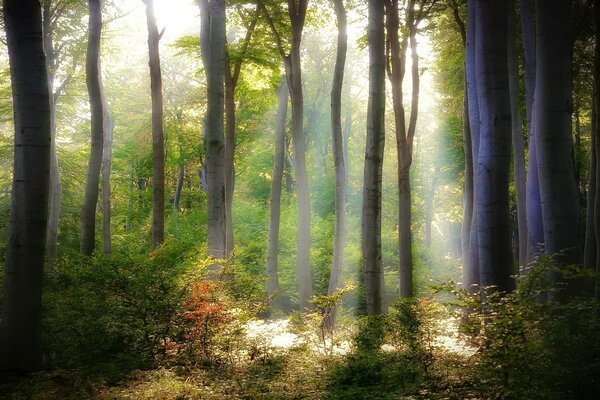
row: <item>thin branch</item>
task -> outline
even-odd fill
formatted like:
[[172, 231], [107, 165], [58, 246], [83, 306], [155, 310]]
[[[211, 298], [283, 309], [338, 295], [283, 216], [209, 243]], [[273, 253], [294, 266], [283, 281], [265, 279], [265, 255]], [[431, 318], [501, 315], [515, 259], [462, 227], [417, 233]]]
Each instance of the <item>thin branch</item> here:
[[258, 5], [262, 10], [266, 20], [271, 29], [275, 39], [277, 46], [278, 50], [281, 56], [284, 60], [288, 57], [286, 56], [282, 41], [280, 36], [269, 13], [264, 4], [261, 0], [259, 0]]

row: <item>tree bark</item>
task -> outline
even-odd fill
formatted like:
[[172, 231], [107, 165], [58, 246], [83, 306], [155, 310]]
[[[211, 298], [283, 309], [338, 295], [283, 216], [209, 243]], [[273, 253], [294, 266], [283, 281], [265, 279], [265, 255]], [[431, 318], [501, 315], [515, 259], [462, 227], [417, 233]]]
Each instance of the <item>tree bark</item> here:
[[[341, 278], [343, 269], [346, 221], [346, 173], [344, 143], [341, 118], [341, 101], [347, 49], [347, 30], [346, 11], [342, 0], [333, 0], [333, 5], [337, 20], [338, 31], [336, 57], [333, 80], [331, 91], [331, 118], [334, 164], [335, 172], [335, 217], [336, 215], [333, 252], [333, 263], [330, 273], [328, 289], [328, 295], [333, 295], [341, 286]], [[335, 322], [335, 306], [327, 311], [327, 325], [331, 329]]]
[[226, 216], [225, 163], [224, 110], [225, 43], [226, 39], [225, 26], [225, 0], [200, 0], [202, 27], [201, 46], [207, 79], [207, 109], [205, 127], [206, 125], [206, 168], [208, 192], [208, 255], [216, 259], [224, 259], [226, 255]]
[[528, 137], [528, 161], [526, 183], [526, 208], [527, 230], [527, 261], [531, 262], [541, 254], [544, 241], [543, 221], [539, 188], [539, 181], [537, 161], [535, 117], [533, 112], [534, 102], [534, 95], [536, 84], [536, 44], [533, 0], [521, 0], [521, 19], [524, 55], [524, 68], [526, 103]]
[[154, 0], [142, 0], [146, 6], [146, 14], [148, 35], [149, 62], [151, 85], [152, 111], [152, 139], [153, 161], [153, 191], [152, 214], [152, 248], [159, 246], [164, 240], [164, 231], [165, 187], [164, 166], [165, 162], [163, 124], [163, 109], [162, 80], [159, 49], [159, 43], [161, 36], [157, 28], [156, 20], [154, 10]]
[[468, 0], [467, 7], [467, 21], [465, 66], [466, 76], [466, 85], [468, 101], [468, 111], [472, 154], [473, 194], [473, 208], [471, 221], [471, 225], [469, 229], [469, 242], [468, 255], [463, 262], [463, 287], [472, 293], [477, 290], [477, 286], [480, 282], [479, 273], [478, 229], [477, 206], [475, 196], [475, 191], [478, 184], [478, 165], [480, 134], [480, 129], [479, 104], [477, 86], [476, 55], [476, 47], [477, 43], [476, 32], [477, 17], [475, 11], [475, 0]]
[[111, 179], [110, 181], [112, 165], [112, 145], [114, 126], [114, 121], [111, 117], [105, 103], [104, 130], [103, 156], [101, 173], [102, 189], [102, 204], [103, 226], [103, 254], [107, 257], [111, 255], [112, 251], [111, 224]]
[[2, 314], [0, 320], [0, 370], [29, 371], [42, 369], [43, 359], [41, 330], [42, 314], [42, 287], [48, 214], [51, 131], [51, 116], [48, 81], [44, 51], [40, 2], [36, 0], [5, 0], [3, 9], [10, 66], [13, 100], [15, 138], [13, 180], [9, 228], [3, 284]]
[[288, 96], [288, 89], [284, 81], [278, 89], [278, 107], [276, 123], [275, 140], [275, 151], [273, 171], [269, 204], [270, 211], [267, 250], [266, 272], [267, 276], [267, 293], [270, 299], [270, 305], [272, 309], [280, 307], [280, 302], [278, 296], [279, 288], [278, 265], [279, 237], [281, 210], [281, 200], [282, 184], [285, 156], [285, 126], [287, 114]]
[[[560, 1], [538, 0], [536, 11], [536, 39], [537, 49], [536, 80], [534, 110], [536, 145], [543, 220], [545, 253], [552, 256], [561, 253], [556, 259], [563, 265], [579, 264], [581, 260], [579, 233], [579, 209], [578, 192], [575, 182], [573, 160], [571, 156], [572, 147], [571, 126], [571, 90], [572, 44], [569, 24], [563, 21], [570, 21], [571, 2], [564, 0]], [[569, 290], [574, 288], [571, 284]]]
[[288, 0], [288, 13], [291, 25], [291, 43], [289, 54], [286, 54], [281, 38], [264, 4], [259, 4], [275, 37], [278, 49], [283, 60], [290, 97], [292, 113], [292, 139], [294, 151], [294, 170], [296, 174], [297, 208], [298, 212], [297, 229], [297, 241], [296, 246], [297, 250], [296, 271], [299, 290], [299, 305], [301, 309], [312, 308], [310, 301], [313, 294], [312, 279], [312, 268], [310, 262], [310, 223], [311, 219], [310, 196], [306, 164], [305, 135], [303, 128], [304, 112], [304, 103], [302, 87], [301, 55], [300, 48], [307, 7], [307, 0]]
[[505, 2], [476, 2], [476, 62], [479, 114], [481, 125], [475, 197], [477, 203], [478, 241], [480, 284], [484, 287], [494, 286], [494, 290], [505, 292], [512, 290], [514, 283], [511, 277], [513, 264], [510, 229], [509, 194], [509, 180], [511, 149], [511, 118], [507, 50], [507, 32], [508, 9]]
[[91, 152], [86, 181], [84, 202], [81, 221], [81, 253], [85, 256], [91, 256], [95, 250], [96, 211], [99, 193], [99, 179], [103, 155], [103, 143], [104, 131], [103, 120], [105, 113], [100, 64], [100, 46], [102, 23], [101, 4], [100, 0], [89, 0], [88, 4], [89, 10], [89, 31], [86, 61], [86, 80], [91, 111]]
[[366, 145], [365, 155], [363, 201], [362, 212], [362, 243], [364, 282], [366, 303], [366, 310], [368, 314], [379, 314], [385, 312], [384, 295], [384, 280], [381, 249], [381, 211], [382, 189], [382, 171], [385, 140], [385, 68], [386, 64], [384, 22], [385, 11], [383, 2], [376, 0], [368, 0], [368, 37], [369, 59], [369, 88]]
[[513, 169], [516, 194], [517, 217], [518, 233], [518, 259], [520, 267], [525, 266], [527, 262], [527, 229], [526, 206], [526, 179], [524, 145], [521, 116], [519, 102], [519, 74], [515, 43], [516, 34], [514, 0], [507, 1], [508, 9], [508, 26], [507, 41], [509, 81], [510, 101], [511, 122], [513, 158]]
[[55, 56], [53, 38], [53, 31], [51, 21], [51, 3], [47, 0], [43, 5], [43, 12], [42, 16], [43, 22], [44, 46], [46, 57], [46, 66], [48, 77], [49, 96], [51, 117], [51, 144], [50, 179], [50, 189], [49, 211], [46, 242], [46, 254], [49, 261], [55, 259], [57, 255], [58, 229], [61, 205], [61, 198], [62, 190], [56, 146], [56, 99], [54, 94], [55, 68]]

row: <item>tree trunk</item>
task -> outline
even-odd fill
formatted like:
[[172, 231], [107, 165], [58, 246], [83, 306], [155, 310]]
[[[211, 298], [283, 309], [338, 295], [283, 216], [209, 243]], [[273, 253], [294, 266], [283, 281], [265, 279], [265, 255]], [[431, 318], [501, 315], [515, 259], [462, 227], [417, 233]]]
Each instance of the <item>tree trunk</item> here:
[[177, 183], [175, 191], [173, 203], [174, 211], [179, 214], [180, 206], [180, 202], [185, 176], [185, 164], [180, 163], [178, 167], [178, 174]]
[[62, 191], [56, 146], [56, 101], [54, 93], [55, 65], [53, 37], [51, 18], [50, 2], [48, 1], [43, 3], [43, 12], [42, 16], [43, 22], [44, 46], [46, 57], [46, 65], [48, 77], [49, 96], [51, 117], [51, 144], [50, 179], [50, 188], [49, 211], [46, 242], [46, 254], [49, 262], [57, 257], [58, 229], [61, 205], [61, 197]]
[[526, 183], [526, 208], [527, 230], [527, 261], [531, 263], [542, 251], [542, 246], [544, 242], [543, 224], [537, 162], [535, 117], [533, 112], [536, 81], [536, 45], [535, 32], [534, 9], [532, 0], [521, 0], [521, 19], [524, 53], [524, 68], [526, 103], [528, 137], [528, 161]]
[[267, 275], [267, 293], [270, 299], [271, 308], [276, 308], [280, 306], [280, 302], [278, 298], [279, 285], [278, 268], [279, 233], [280, 225], [282, 181], [283, 176], [285, 153], [285, 126], [287, 114], [288, 96], [288, 89], [284, 81], [278, 89], [278, 97], [279, 101], [276, 124], [276, 130], [275, 151], [271, 191], [269, 203], [270, 207], [267, 249], [266, 273]]
[[473, 207], [472, 211], [471, 224], [469, 228], [469, 242], [468, 255], [463, 261], [463, 287], [473, 294], [477, 289], [476, 285], [480, 284], [479, 273], [478, 232], [477, 206], [475, 196], [475, 190], [478, 185], [477, 178], [480, 136], [480, 128], [479, 105], [477, 87], [476, 54], [476, 47], [477, 43], [476, 32], [477, 17], [475, 11], [475, 0], [468, 0], [467, 11], [467, 21], [465, 66], [466, 86], [468, 101], [467, 107], [468, 107], [471, 147], [473, 190]]
[[151, 83], [152, 113], [152, 139], [153, 161], [153, 191], [152, 214], [152, 248], [159, 246], [164, 240], [164, 229], [165, 187], [164, 166], [165, 162], [163, 124], [163, 113], [162, 80], [159, 49], [159, 43], [161, 36], [158, 31], [154, 11], [154, 0], [143, 0], [146, 6], [146, 14], [148, 34], [149, 63]]
[[203, 0], [200, 2], [202, 17], [202, 55], [204, 62], [207, 80], [207, 110], [205, 126], [206, 130], [206, 159], [208, 195], [208, 255], [216, 259], [224, 259], [226, 255], [226, 233], [225, 164], [224, 113], [225, 37], [225, 0]]
[[518, 233], [518, 259], [520, 268], [527, 263], [527, 229], [526, 206], [526, 179], [525, 164], [524, 143], [522, 129], [522, 125], [519, 102], [519, 74], [515, 43], [516, 34], [514, 0], [507, 1], [508, 9], [508, 31], [507, 35], [508, 47], [508, 62], [510, 101], [511, 121], [511, 126], [513, 147], [513, 169], [516, 194], [517, 217]]
[[579, 204], [572, 157], [571, 116], [571, 88], [572, 44], [569, 24], [562, 21], [570, 21], [571, 2], [567, 1], [538, 0], [536, 11], [536, 35], [537, 51], [536, 80], [534, 110], [536, 145], [543, 220], [545, 253], [549, 255], [562, 254], [556, 259], [563, 265], [577, 264], [581, 262], [579, 231]]
[[368, 314], [379, 314], [385, 312], [384, 295], [384, 279], [382, 263], [381, 242], [381, 211], [382, 189], [382, 171], [385, 140], [385, 67], [386, 63], [385, 48], [384, 18], [385, 14], [383, 1], [375, 0], [368, 0], [368, 36], [369, 58], [369, 90], [366, 147], [365, 154], [362, 220], [362, 243], [364, 282], [366, 302], [366, 310]]
[[507, 25], [508, 9], [505, 2], [478, 2], [476, 6], [476, 55], [477, 87], [481, 127], [475, 196], [477, 208], [480, 284], [484, 287], [494, 286], [496, 290], [504, 292], [512, 290], [514, 284], [512, 277], [512, 255], [510, 229], [509, 194], [509, 180], [511, 149], [511, 118], [507, 52]]
[[[344, 143], [341, 118], [341, 102], [347, 47], [347, 28], [346, 13], [343, 0], [334, 0], [333, 4], [336, 15], [338, 27], [337, 49], [333, 80], [331, 91], [331, 118], [334, 164], [335, 172], [335, 217], [336, 215], [333, 252], [333, 263], [330, 273], [328, 289], [328, 295], [333, 295], [341, 286], [341, 279], [344, 262], [344, 253], [346, 218], [346, 175]], [[335, 322], [335, 307], [331, 307], [326, 314], [327, 318], [326, 322], [329, 328], [332, 328]]]
[[86, 81], [88, 90], [91, 112], [91, 152], [86, 181], [84, 202], [81, 221], [81, 253], [85, 256], [91, 256], [95, 248], [95, 235], [96, 213], [99, 191], [99, 179], [103, 155], [103, 143], [104, 131], [103, 120], [105, 112], [100, 65], [100, 44], [102, 25], [101, 0], [89, 0], [89, 31], [86, 61]]
[[434, 174], [432, 178], [431, 185], [426, 199], [425, 208], [425, 223], [424, 240], [424, 244], [425, 248], [430, 249], [431, 247], [432, 228], [433, 210], [433, 206], [436, 188], [437, 188], [437, 183], [440, 171], [440, 167], [436, 167]]
[[112, 143], [114, 127], [114, 121], [111, 117], [105, 104], [104, 129], [104, 133], [103, 156], [101, 176], [102, 184], [102, 204], [103, 226], [103, 254], [107, 257], [111, 255], [112, 250], [111, 227], [111, 182], [110, 182], [112, 163]]
[[13, 180], [9, 228], [3, 284], [2, 314], [0, 320], [0, 370], [29, 371], [41, 369], [43, 363], [42, 340], [42, 287], [48, 211], [51, 128], [51, 115], [47, 72], [43, 46], [42, 24], [40, 3], [36, 0], [5, 0], [3, 9], [10, 65], [13, 100], [15, 137]]

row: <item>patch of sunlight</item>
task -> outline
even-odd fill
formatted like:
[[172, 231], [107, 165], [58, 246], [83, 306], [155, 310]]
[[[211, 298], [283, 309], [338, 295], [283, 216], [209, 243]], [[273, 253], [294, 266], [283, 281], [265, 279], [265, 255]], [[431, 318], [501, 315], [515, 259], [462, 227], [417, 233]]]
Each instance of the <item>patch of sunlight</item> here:
[[461, 340], [458, 331], [458, 327], [459, 321], [455, 318], [449, 318], [444, 320], [438, 321], [440, 325], [441, 329], [444, 334], [438, 336], [435, 340], [436, 344], [448, 351], [468, 357], [473, 355], [477, 350], [476, 348], [467, 344]]
[[281, 319], [277, 320], [253, 320], [246, 324], [245, 328], [248, 337], [252, 339], [258, 339], [269, 342], [272, 347], [287, 349], [302, 343], [303, 339], [299, 335], [289, 332], [289, 320], [285, 319]]

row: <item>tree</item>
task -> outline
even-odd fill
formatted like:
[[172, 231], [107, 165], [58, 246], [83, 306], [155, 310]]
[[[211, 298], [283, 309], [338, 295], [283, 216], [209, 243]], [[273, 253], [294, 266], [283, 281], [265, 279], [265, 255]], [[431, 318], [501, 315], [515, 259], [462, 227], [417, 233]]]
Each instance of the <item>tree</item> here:
[[[347, 49], [347, 28], [346, 13], [343, 0], [333, 0], [333, 5], [337, 20], [338, 28], [337, 48], [333, 82], [331, 90], [331, 120], [335, 175], [335, 213], [336, 217], [334, 238], [333, 257], [333, 263], [330, 273], [328, 295], [333, 295], [341, 286], [341, 275], [344, 263], [345, 230], [346, 224], [346, 174], [344, 142], [341, 119], [341, 103], [344, 71]], [[335, 318], [335, 310], [330, 310], [329, 324], [333, 325]]]
[[208, 254], [216, 259], [222, 259], [226, 257], [226, 236], [225, 217], [226, 213], [225, 166], [225, 156], [224, 123], [223, 119], [224, 109], [225, 44], [226, 40], [225, 27], [225, 0], [200, 0], [201, 16], [201, 50], [207, 78], [207, 108], [205, 126], [206, 162], [208, 191]]
[[226, 50], [225, 65], [225, 171], [225, 195], [226, 207], [225, 220], [226, 238], [225, 257], [230, 257], [234, 246], [233, 231], [233, 220], [232, 205], [235, 180], [235, 170], [234, 166], [235, 152], [236, 115], [235, 94], [237, 84], [240, 76], [242, 64], [259, 17], [260, 12], [257, 7], [253, 14], [251, 21], [247, 27], [245, 36], [241, 43], [240, 54], [233, 55], [230, 50]]
[[42, 342], [42, 288], [49, 196], [49, 183], [51, 128], [50, 96], [44, 51], [40, 2], [36, 0], [4, 0], [4, 16], [10, 65], [13, 99], [15, 136], [13, 181], [10, 223], [3, 283], [4, 287], [0, 325], [0, 370], [30, 371], [40, 369], [43, 363]]
[[536, 45], [534, 12], [532, 0], [521, 0], [521, 19], [524, 54], [524, 70], [528, 134], [529, 138], [528, 145], [528, 159], [526, 183], [526, 213], [528, 242], [527, 261], [531, 261], [542, 252], [540, 245], [544, 243], [544, 233], [539, 183], [536, 141], [536, 127], [534, 111], [534, 96], [536, 85]]
[[303, 128], [304, 108], [302, 85], [301, 59], [300, 48], [305, 20], [308, 0], [287, 0], [287, 11], [291, 28], [291, 35], [289, 53], [285, 50], [283, 39], [263, 1], [259, 5], [267, 22], [271, 29], [284, 65], [291, 103], [292, 113], [292, 135], [294, 151], [294, 169], [296, 173], [297, 206], [298, 210], [297, 245], [297, 254], [296, 267], [299, 290], [300, 308], [306, 308], [311, 306], [309, 301], [313, 294], [312, 281], [312, 270], [310, 262], [310, 223], [311, 219], [310, 200], [305, 152], [305, 136]]
[[89, 12], [89, 22], [88, 43], [86, 61], [86, 82], [88, 90], [91, 113], [91, 151], [86, 180], [84, 200], [81, 221], [81, 253], [85, 256], [92, 256], [95, 246], [95, 238], [96, 210], [99, 193], [99, 178], [102, 164], [104, 140], [104, 119], [106, 113], [100, 66], [100, 49], [102, 22], [101, 4], [100, 0], [89, 0], [88, 4]]
[[385, 69], [386, 64], [384, 22], [385, 11], [383, 2], [376, 0], [368, 0], [368, 37], [369, 59], [369, 91], [366, 145], [364, 171], [362, 218], [362, 243], [364, 282], [366, 303], [366, 310], [368, 314], [379, 314], [385, 312], [384, 297], [384, 280], [382, 264], [381, 243], [381, 209], [383, 156], [385, 143]]
[[279, 236], [281, 212], [281, 196], [283, 175], [285, 156], [285, 129], [287, 113], [288, 99], [288, 90], [284, 80], [278, 89], [278, 108], [276, 121], [275, 140], [275, 152], [269, 204], [269, 225], [267, 247], [266, 271], [267, 275], [267, 293], [271, 300], [271, 308], [277, 307], [280, 303], [276, 297], [279, 290], [278, 264]]
[[153, 187], [152, 218], [152, 247], [155, 248], [161, 244], [164, 240], [165, 179], [164, 174], [165, 157], [164, 152], [163, 113], [162, 80], [159, 49], [159, 44], [162, 34], [158, 32], [154, 10], [154, 0], [142, 0], [146, 6], [146, 14], [148, 33], [149, 62], [151, 82], [152, 114], [152, 121]]
[[497, 290], [506, 292], [512, 289], [512, 259], [510, 229], [509, 194], [509, 179], [511, 148], [511, 120], [507, 54], [507, 36], [508, 9], [505, 2], [477, 2], [475, 6], [476, 20], [476, 62], [479, 117], [481, 122], [475, 198], [476, 202], [480, 284], [485, 287], [495, 286]]
[[571, 10], [571, 2], [564, 0], [559, 1], [539, 0], [536, 4], [536, 82], [533, 108], [535, 124], [536, 148], [538, 159], [539, 184], [542, 209], [544, 236], [544, 250], [546, 254], [555, 255], [561, 264], [566, 265], [581, 263], [579, 236], [579, 204], [572, 157], [571, 118], [571, 90], [572, 44], [570, 32], [570, 24], [560, 22], [569, 21]]
[[516, 37], [515, 18], [514, 0], [509, 0], [507, 3], [508, 10], [507, 33], [507, 52], [509, 79], [510, 109], [511, 115], [511, 125], [513, 149], [513, 170], [516, 195], [516, 199], [518, 234], [518, 256], [519, 266], [524, 266], [527, 262], [527, 230], [526, 207], [526, 186], [525, 155], [519, 99], [519, 73], [515, 42]]

